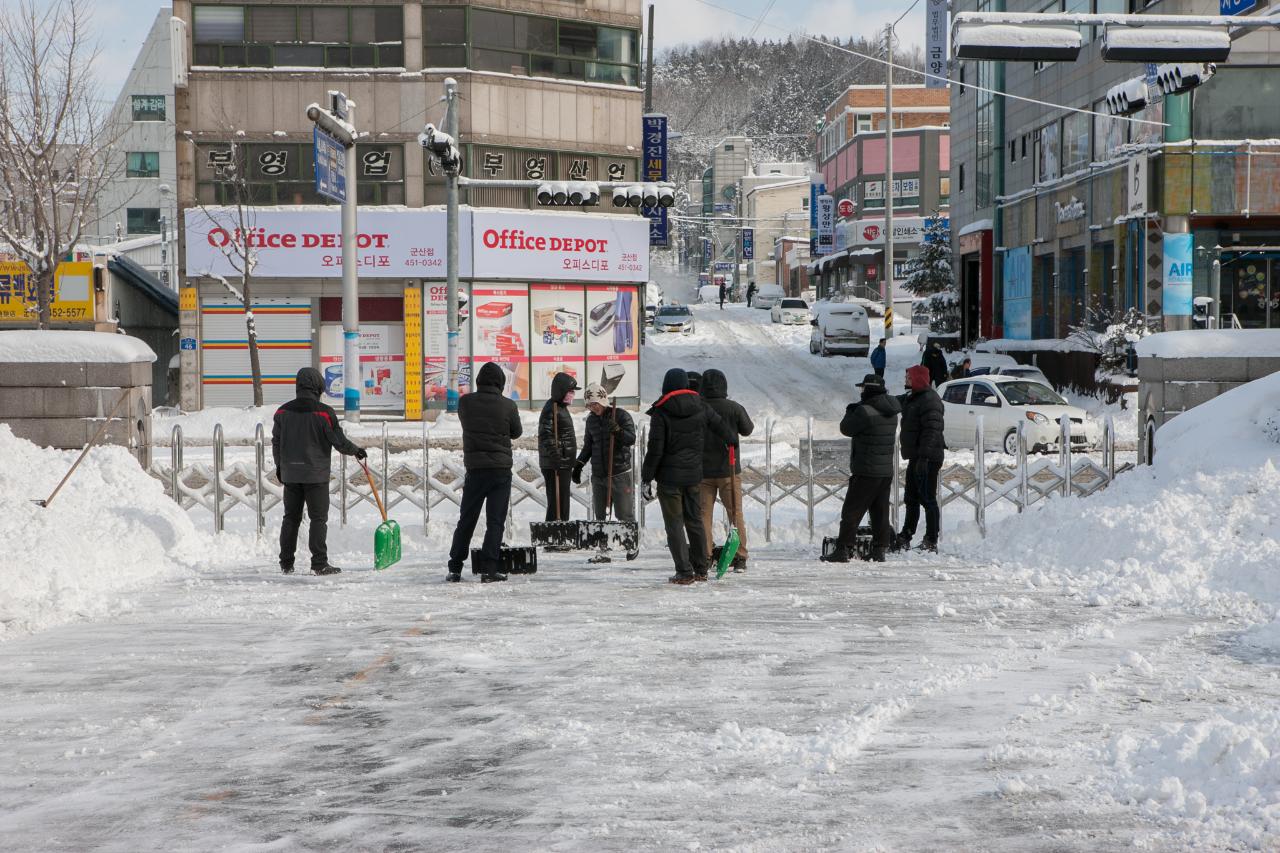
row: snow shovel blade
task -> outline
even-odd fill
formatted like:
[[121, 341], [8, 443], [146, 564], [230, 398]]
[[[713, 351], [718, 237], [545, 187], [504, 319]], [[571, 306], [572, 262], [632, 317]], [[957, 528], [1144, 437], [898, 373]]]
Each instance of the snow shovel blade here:
[[736, 526], [731, 526], [725, 544], [721, 547], [716, 569], [716, 579], [722, 579], [732, 564], [740, 546], [740, 537]]
[[381, 523], [375, 531], [375, 569], [382, 570], [391, 566], [400, 561], [402, 555], [401, 538], [401, 528], [395, 520], [388, 520]]

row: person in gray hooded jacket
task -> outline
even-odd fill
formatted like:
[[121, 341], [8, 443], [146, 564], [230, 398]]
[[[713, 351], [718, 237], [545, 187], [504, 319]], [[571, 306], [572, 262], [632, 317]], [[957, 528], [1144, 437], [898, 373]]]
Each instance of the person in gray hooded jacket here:
[[304, 504], [310, 520], [309, 544], [312, 572], [319, 575], [336, 574], [341, 570], [329, 564], [326, 544], [332, 450], [363, 460], [367, 453], [347, 439], [334, 410], [320, 400], [324, 385], [323, 377], [316, 368], [306, 367], [298, 371], [295, 382], [296, 399], [280, 407], [274, 415], [272, 434], [272, 454], [277, 476], [284, 488], [284, 519], [281, 526], [279, 563], [283, 573], [290, 574], [294, 571], [296, 545]]

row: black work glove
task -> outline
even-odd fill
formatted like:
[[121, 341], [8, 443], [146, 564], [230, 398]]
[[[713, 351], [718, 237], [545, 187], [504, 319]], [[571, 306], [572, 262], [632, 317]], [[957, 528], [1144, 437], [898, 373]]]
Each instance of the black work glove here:
[[574, 467], [572, 472], [571, 479], [574, 484], [581, 484], [581, 477], [584, 466], [582, 462], [578, 462]]
[[368, 455], [366, 450], [362, 448], [357, 448], [353, 455], [358, 461], [362, 462], [366, 459]]
[[646, 501], [650, 501], [654, 500], [656, 496], [654, 484], [652, 481], [643, 483], [642, 488], [642, 498]]
[[609, 432], [613, 435], [617, 435], [621, 433], [622, 429], [621, 425], [616, 422], [611, 422]]

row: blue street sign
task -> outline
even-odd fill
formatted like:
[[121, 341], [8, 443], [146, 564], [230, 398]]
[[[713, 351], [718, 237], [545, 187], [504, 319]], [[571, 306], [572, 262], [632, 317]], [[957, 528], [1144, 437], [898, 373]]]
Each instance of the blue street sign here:
[[1252, 10], [1257, 6], [1257, 0], [1219, 0], [1220, 4], [1220, 15], [1239, 15]]
[[742, 257], [746, 260], [754, 260], [754, 231], [750, 228], [744, 228], [742, 231]]
[[729, 272], [733, 270], [733, 263], [726, 261], [717, 261], [714, 265], [715, 272]]
[[346, 201], [346, 175], [345, 171], [346, 153], [341, 143], [316, 126], [313, 135], [314, 144], [315, 182], [316, 193], [340, 203]]
[[197, 343], [195, 338], [188, 337], [180, 338], [180, 350], [185, 351], [195, 351], [197, 348]]
[[[642, 169], [646, 181], [661, 182], [667, 180], [668, 168], [668, 120], [666, 115], [658, 114], [645, 114], [643, 118], [643, 147], [644, 163]], [[667, 208], [656, 207], [644, 211], [650, 222], [650, 246], [667, 246], [669, 239], [669, 221]]]

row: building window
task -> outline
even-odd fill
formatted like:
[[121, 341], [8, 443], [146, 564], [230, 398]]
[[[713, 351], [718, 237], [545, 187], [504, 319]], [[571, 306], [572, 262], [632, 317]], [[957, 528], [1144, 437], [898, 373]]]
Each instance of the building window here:
[[635, 30], [610, 27], [584, 22], [517, 14], [487, 9], [424, 6], [425, 63], [427, 67], [466, 67], [476, 70], [581, 80], [635, 86], [639, 75], [639, 33]]
[[164, 95], [133, 95], [131, 100], [132, 106], [132, 120], [136, 122], [164, 122], [167, 116], [166, 105], [166, 99]]
[[127, 208], [127, 230], [129, 234], [159, 234], [161, 230], [160, 223], [160, 208]]
[[130, 178], [153, 178], [159, 176], [159, 152], [127, 152], [126, 176]]
[[958, 168], [958, 192], [962, 193], [965, 192], [966, 187], [965, 180], [965, 166], [962, 162]]
[[[235, 146], [215, 144], [198, 146], [196, 163], [197, 199], [201, 204], [331, 204], [330, 200], [316, 193], [312, 144], [287, 143], [248, 143]], [[372, 144], [357, 146], [358, 180], [357, 198], [360, 204], [384, 205], [405, 204], [403, 146], [399, 144], [380, 145]], [[227, 180], [231, 175], [245, 175], [243, 184]], [[242, 186], [245, 198], [238, 198]]]
[[1061, 173], [1060, 169], [1061, 159], [1059, 126], [1056, 121], [1037, 130], [1035, 134], [1036, 166], [1036, 174], [1035, 179], [1036, 183], [1052, 181], [1060, 177]]
[[873, 120], [871, 115], [867, 113], [858, 113], [856, 116], [856, 132], [860, 133], [872, 131], [873, 127]]
[[965, 64], [962, 61], [959, 65], [958, 81], [959, 85], [959, 94], [961, 95], [965, 94], [966, 74]]
[[1062, 124], [1063, 175], [1084, 167], [1089, 161], [1091, 153], [1089, 143], [1090, 115], [1082, 112], [1073, 112], [1064, 117]]
[[939, 205], [944, 206], [949, 204], [951, 181], [949, 176], [943, 176], [939, 178]]
[[226, 67], [403, 67], [403, 9], [397, 6], [214, 6], [198, 5], [193, 8], [194, 65]]
[[1015, 163], [1017, 159], [1017, 140], [1010, 140], [1008, 145], [1010, 162]]

